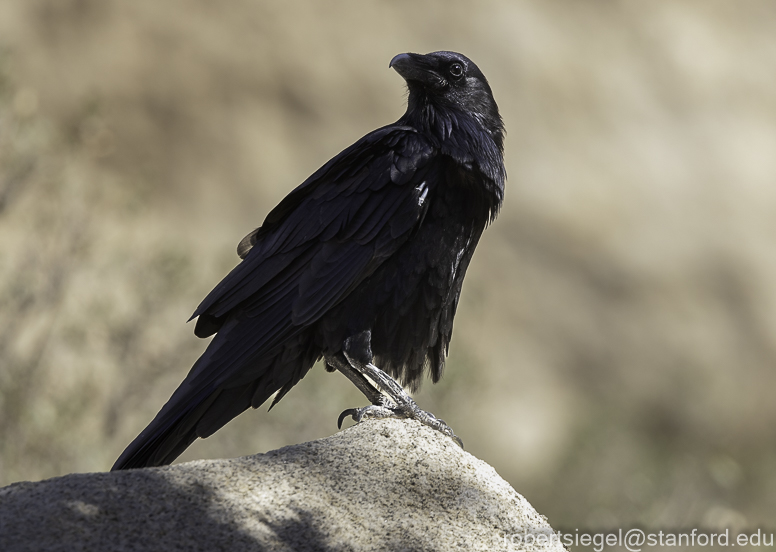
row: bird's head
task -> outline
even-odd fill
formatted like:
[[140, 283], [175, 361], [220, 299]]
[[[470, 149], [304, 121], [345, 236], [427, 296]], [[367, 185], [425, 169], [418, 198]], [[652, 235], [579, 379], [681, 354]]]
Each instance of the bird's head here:
[[500, 149], [502, 148], [504, 126], [487, 80], [478, 67], [464, 55], [448, 51], [440, 51], [427, 54], [404, 53], [395, 56], [388, 65], [395, 70], [406, 80], [409, 91], [408, 114], [420, 112], [427, 107], [454, 110], [471, 116], [488, 131]]

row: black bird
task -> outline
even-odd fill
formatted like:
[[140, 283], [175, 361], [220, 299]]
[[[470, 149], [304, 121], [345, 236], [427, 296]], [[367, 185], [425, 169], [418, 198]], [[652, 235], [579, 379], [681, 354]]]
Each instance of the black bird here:
[[116, 461], [113, 470], [170, 464], [198, 437], [206, 438], [249, 407], [257, 408], [276, 392], [273, 407], [323, 356], [328, 371], [341, 370], [373, 404], [342, 412], [356, 419], [391, 416], [412, 417], [457, 439], [445, 423], [419, 408], [392, 377], [415, 390], [426, 370], [435, 383], [442, 374], [464, 276], [483, 229], [495, 219], [503, 200], [505, 176], [503, 161], [503, 123], [487, 80], [472, 60], [458, 53], [443, 51], [424, 55], [409, 53], [396, 55], [389, 64], [405, 79], [409, 91], [407, 111], [397, 122], [371, 132], [333, 158], [288, 195], [267, 216], [263, 224], [240, 241], [237, 251], [242, 260], [215, 288], [195, 310], [197, 337], [216, 336], [164, 407]]

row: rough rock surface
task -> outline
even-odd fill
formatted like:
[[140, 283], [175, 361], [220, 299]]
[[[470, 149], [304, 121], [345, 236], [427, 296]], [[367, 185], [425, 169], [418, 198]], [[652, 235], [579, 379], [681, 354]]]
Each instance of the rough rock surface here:
[[559, 544], [547, 538], [553, 531], [544, 519], [488, 465], [460, 449], [453, 441], [411, 420], [377, 420], [365, 422], [324, 439], [238, 459], [193, 462], [166, 467], [113, 473], [75, 474], [34, 483], [22, 482], [0, 489], [0, 550], [82, 550], [107, 552], [136, 550], [235, 551], [337, 551], [564, 550]]

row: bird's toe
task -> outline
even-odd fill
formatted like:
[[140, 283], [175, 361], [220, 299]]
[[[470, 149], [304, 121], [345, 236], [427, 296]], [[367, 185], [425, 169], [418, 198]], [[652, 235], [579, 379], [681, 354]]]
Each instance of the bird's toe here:
[[369, 405], [364, 407], [347, 409], [341, 413], [338, 419], [338, 428], [341, 428], [342, 423], [348, 416], [358, 423], [366, 419], [380, 419], [392, 417], [404, 417], [403, 415], [398, 413], [393, 409], [379, 405]]

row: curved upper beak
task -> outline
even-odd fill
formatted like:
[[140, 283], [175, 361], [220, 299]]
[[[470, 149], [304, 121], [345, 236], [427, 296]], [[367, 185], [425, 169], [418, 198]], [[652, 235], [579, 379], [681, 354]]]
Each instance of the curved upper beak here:
[[389, 64], [389, 68], [393, 68], [398, 73], [407, 81], [414, 81], [434, 88], [444, 86], [446, 82], [435, 70], [427, 56], [419, 54], [409, 53], [402, 53], [393, 57]]

